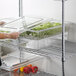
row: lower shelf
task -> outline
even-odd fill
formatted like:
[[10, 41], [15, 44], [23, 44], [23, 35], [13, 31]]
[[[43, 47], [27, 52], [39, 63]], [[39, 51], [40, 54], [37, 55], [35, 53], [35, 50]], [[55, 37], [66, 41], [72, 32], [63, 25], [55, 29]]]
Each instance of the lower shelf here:
[[56, 75], [44, 72], [40, 71], [42, 72], [38, 72], [37, 74], [31, 76], [56, 76]]
[[56, 76], [56, 75], [44, 72], [41, 71], [35, 74], [27, 75], [30, 76]]
[[19, 74], [15, 72], [16, 73], [11, 72], [7, 72], [3, 70], [1, 72], [0, 70], [0, 75], [3, 76], [58, 76], [53, 74], [52, 74], [41, 71], [40, 71], [35, 74], [27, 74], [27, 75], [23, 73], [19, 73]]

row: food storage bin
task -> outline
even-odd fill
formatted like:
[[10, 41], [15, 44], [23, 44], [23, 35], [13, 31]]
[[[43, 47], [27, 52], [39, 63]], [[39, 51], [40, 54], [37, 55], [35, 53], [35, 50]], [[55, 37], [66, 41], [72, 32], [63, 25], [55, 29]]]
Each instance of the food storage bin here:
[[[35, 54], [25, 52], [21, 52], [21, 56], [22, 55], [20, 58], [20, 53], [18, 49], [17, 51], [15, 51], [7, 55], [2, 57], [1, 60], [2, 58], [2, 66], [0, 68], [8, 71], [12, 71], [17, 68], [19, 68], [23, 66], [27, 66], [25, 65], [27, 64], [38, 61], [39, 59], [41, 61], [43, 57]], [[37, 63], [36, 62], [36, 64], [37, 64]]]
[[[42, 19], [41, 18], [35, 18], [35, 17], [27, 17], [27, 16], [24, 16], [24, 17], [19, 17], [19, 18], [3, 18], [3, 19], [0, 19], [0, 33], [12, 33], [12, 32], [19, 32], [22, 33], [23, 32], [26, 31], [27, 28], [31, 26], [30, 24], [32, 24], [41, 21]], [[10, 39], [9, 40], [8, 39], [0, 39], [0, 41], [3, 41], [3, 40], [7, 42], [11, 42], [12, 41], [12, 39], [11, 40]], [[14, 41], [14, 40], [13, 41]]]
[[[25, 17], [12, 18], [4, 18], [0, 19], [0, 22], [4, 23], [0, 25], [0, 33], [4, 33], [8, 34], [14, 32], [18, 32], [22, 33], [23, 32], [27, 30], [25, 29], [31, 26], [30, 24], [32, 24], [38, 22], [42, 20], [41, 18], [30, 17], [24, 16]], [[5, 45], [4, 44], [10, 45], [11, 43], [11, 45], [15, 45], [18, 46], [19, 42], [19, 40], [17, 39], [0, 39], [0, 43], [5, 43], [3, 44], [1, 45]], [[21, 43], [22, 45], [22, 40]], [[24, 43], [24, 42], [23, 41], [23, 43]], [[25, 41], [25, 43], [26, 43], [26, 42]]]
[[4, 18], [0, 19], [0, 32], [6, 32], [4, 33], [15, 32], [21, 32], [19, 31], [23, 29], [23, 28], [27, 29], [25, 28], [32, 26], [29, 24], [32, 24], [38, 22], [42, 20], [42, 18], [38, 18], [32, 17], [22, 16], [24, 17], [12, 18]]
[[30, 28], [26, 31], [24, 32], [19, 36], [22, 36], [29, 39], [40, 39], [52, 36], [56, 35], [61, 33], [62, 29], [61, 26], [62, 28], [61, 23], [62, 22], [54, 21], [49, 19], [47, 20], [43, 20], [40, 22], [34, 23], [36, 24], [30, 24], [33, 26], [29, 27]]
[[21, 18], [15, 19], [14, 18], [11, 22], [11, 17], [10, 20], [7, 22], [8, 19], [4, 19], [0, 20], [6, 22], [2, 25], [1, 26], [0, 28], [0, 32], [8, 33], [15, 32], [19, 32], [17, 31], [22, 30], [20, 29], [24, 27], [23, 21], [24, 19], [24, 17]]
[[[56, 38], [59, 37], [61, 38], [62, 30], [62, 25], [60, 21], [53, 19], [43, 19], [42, 21], [38, 22], [34, 23], [36, 24], [30, 24], [33, 26], [30, 27], [24, 32], [20, 34], [20, 36], [21, 38], [22, 36], [21, 41], [24, 40], [26, 40], [23, 42], [28, 42], [24, 45], [27, 45], [24, 47], [28, 48], [33, 49], [40, 49], [48, 47], [52, 45], [53, 46], [52, 44], [54, 40], [55, 41], [54, 39], [58, 39]], [[65, 26], [66, 32], [67, 32], [69, 24], [69, 22], [65, 22], [66, 28]]]

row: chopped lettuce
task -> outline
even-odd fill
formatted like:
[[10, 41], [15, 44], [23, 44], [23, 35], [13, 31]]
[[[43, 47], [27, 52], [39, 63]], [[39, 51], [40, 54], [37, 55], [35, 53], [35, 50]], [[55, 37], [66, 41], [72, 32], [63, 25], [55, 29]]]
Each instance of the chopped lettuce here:
[[39, 26], [34, 27], [32, 30], [38, 31], [41, 30], [46, 29], [57, 26], [61, 25], [62, 24], [58, 23], [53, 22], [55, 23], [48, 22], [44, 24]]
[[10, 31], [5, 31], [1, 30], [0, 32], [5, 33], [10, 33]]

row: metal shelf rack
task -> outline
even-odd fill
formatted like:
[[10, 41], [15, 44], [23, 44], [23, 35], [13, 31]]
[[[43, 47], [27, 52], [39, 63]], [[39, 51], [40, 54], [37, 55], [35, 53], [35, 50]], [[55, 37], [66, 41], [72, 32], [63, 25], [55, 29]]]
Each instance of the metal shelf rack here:
[[[27, 49], [27, 48], [23, 48], [23, 47], [18, 46], [20, 50], [20, 54], [21, 54], [21, 49], [22, 49], [28, 52], [35, 53], [35, 54], [43, 55], [43, 56], [51, 56], [52, 55], [56, 56], [56, 55], [60, 57], [62, 57], [62, 76], [65, 76], [65, 71], [64, 71], [64, 62], [65, 62], [65, 50], [66, 48], [65, 48], [65, 38], [64, 38], [64, 33], [65, 33], [65, 25], [64, 25], [64, 2], [65, 2], [65, 0], [62, 0], [62, 43], [61, 44], [62, 46], [61, 46], [62, 48], [61, 48], [58, 46], [57, 48], [56, 46], [50, 46], [46, 48], [43, 48], [43, 49], [38, 49], [37, 51], [36, 49]], [[23, 17], [23, 6], [22, 6], [22, 0], [19, 0], [19, 17]], [[38, 74], [36, 76], [40, 75], [39, 76], [55, 76], [55, 75], [51, 75], [47, 73], [42, 72]], [[53, 53], [53, 51], [59, 50], [57, 52]], [[48, 50], [48, 52], [45, 51]], [[50, 52], [50, 50], [52, 51]], [[19, 40], [20, 43], [20, 40]], [[61, 53], [59, 54], [59, 53]], [[57, 52], [58, 52], [58, 53]]]
[[[36, 74], [33, 74], [27, 76], [57, 76], [52, 74], [51, 74], [40, 71]], [[15, 75], [14, 73], [10, 72], [12, 73], [8, 72], [7, 72], [3, 70], [4, 71], [1, 71], [0, 75], [3, 76], [10, 76]], [[26, 76], [25, 75], [27, 74], [22, 73], [22, 75]], [[16, 74], [16, 75], [20, 75], [18, 74]]]
[[[55, 57], [61, 60], [62, 55], [61, 57], [62, 53], [61, 55], [62, 52], [61, 50], [62, 50], [61, 44], [62, 44], [60, 39], [54, 39], [56, 40], [52, 40], [56, 43], [51, 43], [53, 44], [49, 46], [44, 48], [38, 49], [27, 48], [26, 46], [20, 46], [22, 49], [22, 51], [32, 53], [43, 56], [48, 57]], [[76, 46], [75, 48], [76, 44], [76, 43], [70, 42], [66, 40], [65, 43], [66, 48], [64, 49], [66, 50], [65, 54], [66, 52], [65, 59], [68, 59], [73, 56], [76, 55], [76, 50], [75, 52]]]

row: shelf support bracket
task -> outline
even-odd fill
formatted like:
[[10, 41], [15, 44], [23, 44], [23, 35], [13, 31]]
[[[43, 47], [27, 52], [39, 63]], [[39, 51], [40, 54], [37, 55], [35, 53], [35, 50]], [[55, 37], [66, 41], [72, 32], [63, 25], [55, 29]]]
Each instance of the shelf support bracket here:
[[64, 32], [65, 34], [65, 30], [64, 17], [64, 6], [65, 0], [62, 0], [62, 76], [65, 76], [65, 37]]

